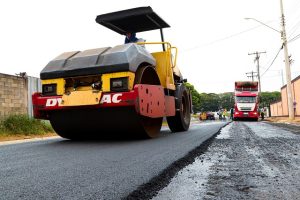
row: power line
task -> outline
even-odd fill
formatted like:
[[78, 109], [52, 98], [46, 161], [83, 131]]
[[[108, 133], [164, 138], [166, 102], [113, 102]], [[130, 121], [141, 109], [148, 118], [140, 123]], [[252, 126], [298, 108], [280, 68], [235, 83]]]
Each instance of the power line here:
[[251, 71], [252, 72], [248, 72], [246, 73], [247, 77], [252, 79], [252, 83], [254, 81], [254, 77], [258, 77], [257, 72]]
[[[295, 6], [294, 4], [291, 10], [291, 11], [288, 12], [290, 17], [288, 18], [291, 18], [293, 16], [293, 20], [296, 19], [294, 20], [298, 20], [300, 16], [299, 12], [300, 0]], [[294, 25], [288, 32], [290, 33], [289, 36], [290, 34], [289, 39], [293, 34], [299, 27], [300, 21], [296, 21], [298, 22], [294, 23]], [[298, 14], [296, 15], [293, 14]]]
[[284, 46], [281, 46], [276, 55], [269, 66], [268, 67], [262, 74], [261, 77], [268, 71], [273, 64], [277, 58], [279, 54], [283, 47]]
[[257, 51], [253, 53], [248, 53], [248, 55], [255, 55], [255, 60], [257, 63], [257, 73], [259, 88], [259, 94], [261, 94], [261, 87], [260, 72], [260, 66], [259, 64], [260, 54], [266, 53], [265, 51], [263, 52], [259, 52]]
[[276, 74], [278, 75], [274, 75], [264, 76], [264, 80], [266, 78], [271, 78], [277, 77], [281, 76], [279, 77], [283, 76], [280, 74]]
[[300, 38], [300, 34], [297, 35], [288, 41], [288, 43], [292, 42]]
[[[231, 35], [226, 36], [212, 41], [207, 43], [200, 44], [190, 48], [186, 49], [185, 48], [182, 52], [181, 50], [182, 53], [195, 50], [196, 49], [206, 46], [212, 45], [216, 43], [224, 41], [243, 34], [258, 28], [264, 25], [259, 25], [254, 27], [235, 33]], [[267, 21], [266, 24], [272, 23], [273, 22], [277, 20], [270, 20], [272, 21]]]
[[[242, 31], [237, 33], [231, 34], [233, 35], [226, 36], [222, 38], [217, 39], [213, 41], [206, 43], [194, 46], [194, 47], [184, 50], [183, 50], [184, 52], [189, 51], [190, 51], [200, 48], [204, 46], [208, 46], [218, 42], [223, 42], [221, 41], [227, 40], [240, 35], [253, 30], [262, 26], [263, 25], [259, 25], [254, 27], [253, 27]], [[267, 22], [270, 23], [274, 21], [269, 21], [271, 22]]]
[[289, 32], [290, 35], [289, 38], [295, 33], [300, 26], [300, 22], [299, 20], [296, 24], [295, 26], [294, 24], [294, 26]]

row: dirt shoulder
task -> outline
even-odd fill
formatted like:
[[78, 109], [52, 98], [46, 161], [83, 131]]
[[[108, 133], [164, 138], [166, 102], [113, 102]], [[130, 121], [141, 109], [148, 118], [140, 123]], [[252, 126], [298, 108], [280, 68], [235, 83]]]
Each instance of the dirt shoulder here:
[[37, 138], [44, 138], [46, 137], [59, 136], [55, 133], [44, 133], [46, 134], [36, 135], [38, 134], [34, 134], [30, 135], [32, 134], [27, 135], [21, 134], [15, 134], [13, 135], [9, 134], [0, 134], [0, 142], [11, 141], [17, 140], [21, 140]]
[[288, 117], [268, 117], [270, 118], [265, 118], [264, 121], [266, 121], [276, 123], [287, 123], [296, 125], [300, 125], [300, 118], [296, 118], [293, 120], [289, 120]]
[[265, 121], [265, 123], [271, 124], [271, 125], [282, 128], [288, 131], [290, 131], [296, 134], [300, 134], [300, 120], [298, 119], [291, 121], [287, 119], [269, 118], [268, 117]]

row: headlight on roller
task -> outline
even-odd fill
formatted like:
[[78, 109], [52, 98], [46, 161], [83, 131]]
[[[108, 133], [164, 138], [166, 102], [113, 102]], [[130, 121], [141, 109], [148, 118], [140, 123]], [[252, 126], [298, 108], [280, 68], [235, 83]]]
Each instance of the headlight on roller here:
[[111, 78], [110, 81], [110, 90], [113, 91], [127, 91], [128, 89], [128, 77], [124, 77], [120, 78]]
[[56, 95], [57, 95], [57, 90], [56, 92], [57, 84], [44, 84], [42, 87], [42, 94], [47, 96]]

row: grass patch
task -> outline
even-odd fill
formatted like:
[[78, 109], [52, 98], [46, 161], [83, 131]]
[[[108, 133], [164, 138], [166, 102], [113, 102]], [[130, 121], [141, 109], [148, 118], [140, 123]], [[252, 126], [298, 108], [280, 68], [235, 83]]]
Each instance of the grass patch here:
[[198, 118], [199, 118], [199, 114], [191, 114], [191, 117]]
[[0, 121], [0, 135], [21, 135], [19, 134], [26, 135], [42, 135], [48, 133], [53, 133], [54, 131], [51, 126], [49, 122], [44, 120], [40, 120], [28, 117], [27, 115], [12, 115], [5, 118]]

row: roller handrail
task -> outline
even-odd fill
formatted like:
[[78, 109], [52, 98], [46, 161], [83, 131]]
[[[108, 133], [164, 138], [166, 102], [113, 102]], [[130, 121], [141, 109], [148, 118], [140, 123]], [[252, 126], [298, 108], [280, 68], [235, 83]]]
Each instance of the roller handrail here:
[[168, 50], [171, 54], [171, 50], [174, 49], [175, 49], [175, 59], [173, 64], [172, 62], [172, 67], [173, 69], [176, 65], [177, 61], [177, 55], [178, 51], [177, 47], [172, 47], [172, 45], [168, 42], [138, 42], [135, 44], [140, 45], [155, 45], [160, 44], [167, 45], [167, 52]]
[[168, 45], [168, 48], [172, 48], [171, 44], [168, 42], [138, 42], [135, 44], [141, 45], [156, 44], [164, 44]]

